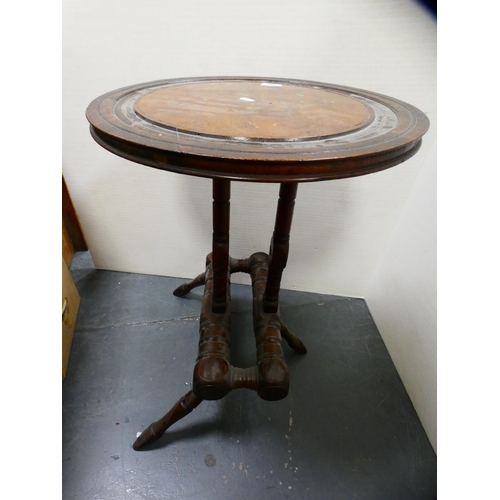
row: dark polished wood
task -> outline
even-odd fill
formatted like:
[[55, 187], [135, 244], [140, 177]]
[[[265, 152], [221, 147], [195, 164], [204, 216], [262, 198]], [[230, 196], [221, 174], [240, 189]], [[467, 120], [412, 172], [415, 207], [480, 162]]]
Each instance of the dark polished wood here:
[[399, 164], [415, 154], [429, 125], [426, 115], [413, 106], [393, 98], [364, 90], [318, 82], [290, 79], [246, 77], [206, 77], [165, 80], [130, 86], [108, 93], [94, 100], [87, 109], [91, 134], [100, 145], [119, 156], [155, 168], [204, 177], [261, 182], [302, 182], [351, 177], [375, 172]]
[[298, 186], [298, 183], [281, 183], [274, 230], [271, 242], [270, 255], [270, 265], [267, 280], [264, 298], [264, 310], [267, 312], [276, 312], [278, 308], [279, 293], [282, 275], [283, 271], [286, 266], [289, 252], [289, 242], [293, 213]]
[[229, 237], [230, 215], [230, 181], [226, 179], [213, 179], [213, 244], [212, 244], [214, 283], [213, 297], [211, 306], [214, 313], [224, 313], [226, 309], [226, 286], [228, 273], [229, 259]]
[[[252, 282], [253, 304], [253, 319], [257, 353], [257, 366], [245, 369], [238, 368], [230, 365], [230, 324], [231, 316], [229, 306], [224, 313], [214, 312], [211, 306], [214, 292], [213, 254], [209, 254], [206, 259], [207, 265], [204, 281], [198, 278], [189, 284], [190, 291], [197, 286], [205, 285], [200, 318], [200, 335], [198, 356], [194, 370], [193, 387], [194, 393], [203, 399], [212, 400], [221, 399], [231, 390], [245, 387], [257, 391], [261, 398], [268, 400], [276, 400], [284, 398], [288, 391], [288, 371], [281, 346], [281, 337], [285, 338], [290, 347], [299, 354], [305, 354], [307, 351], [303, 343], [289, 331], [280, 316], [279, 310], [272, 313], [266, 312], [264, 308], [264, 293], [269, 270], [269, 255], [259, 252], [246, 259], [229, 259], [228, 273], [244, 272], [250, 274]], [[227, 304], [230, 304], [230, 277], [227, 275]], [[186, 291], [185, 285], [181, 285], [173, 294], [179, 296]]]
[[[193, 388], [175, 404], [166, 415], [149, 426], [137, 439], [133, 446], [137, 451], [159, 439], [171, 425], [188, 414], [204, 400], [220, 400], [234, 389], [253, 389], [262, 399], [272, 401], [286, 397], [289, 390], [289, 374], [282, 347], [283, 338], [297, 354], [306, 354], [307, 350], [302, 341], [291, 333], [282, 320], [279, 308], [279, 296], [282, 274], [287, 264], [291, 226], [298, 183], [352, 177], [376, 172], [401, 163], [416, 153], [429, 126], [428, 118], [417, 108], [396, 99], [363, 90], [323, 83], [289, 79], [246, 77], [207, 77], [164, 80], [131, 86], [108, 93], [94, 100], [86, 110], [91, 134], [100, 145], [115, 154], [132, 161], [159, 169], [213, 179], [213, 225], [212, 252], [207, 256], [205, 272], [174, 290], [174, 296], [183, 297], [196, 287], [204, 286], [200, 317], [198, 351], [193, 373]], [[269, 254], [258, 252], [245, 259], [232, 259], [229, 253], [231, 180], [280, 183], [279, 199]], [[231, 299], [230, 292], [230, 275], [237, 272], [249, 273], [252, 281], [253, 319], [256, 347], [256, 365], [248, 368], [234, 367], [230, 362]]]
[[162, 418], [148, 426], [136, 439], [133, 445], [134, 450], [138, 451], [146, 446], [155, 442], [162, 436], [169, 427], [179, 420], [183, 418], [188, 414], [203, 401], [190, 390], [186, 395], [181, 398]]
[[[246, 259], [229, 259], [228, 273], [243, 272], [251, 274], [253, 299], [253, 322], [257, 354], [256, 365], [248, 368], [234, 367], [230, 362], [230, 325], [231, 315], [229, 306], [223, 313], [213, 312], [212, 307], [214, 284], [213, 255], [209, 254], [206, 260], [206, 271], [203, 279], [199, 276], [187, 285], [182, 285], [173, 292], [175, 296], [183, 296], [197, 286], [205, 285], [200, 318], [200, 328], [197, 358], [193, 375], [193, 389], [176, 403], [172, 409], [158, 421], [152, 423], [136, 440], [133, 446], [134, 450], [140, 450], [158, 440], [170, 426], [188, 414], [204, 400], [219, 400], [233, 390], [244, 388], [256, 391], [261, 398], [268, 401], [277, 401], [286, 397], [289, 390], [289, 373], [281, 344], [283, 337], [296, 353], [303, 355], [308, 352], [302, 341], [290, 332], [281, 318], [279, 311], [271, 313], [264, 311], [264, 293], [269, 272], [269, 255], [259, 252]], [[227, 305], [230, 301], [230, 279], [228, 274], [227, 279]]]

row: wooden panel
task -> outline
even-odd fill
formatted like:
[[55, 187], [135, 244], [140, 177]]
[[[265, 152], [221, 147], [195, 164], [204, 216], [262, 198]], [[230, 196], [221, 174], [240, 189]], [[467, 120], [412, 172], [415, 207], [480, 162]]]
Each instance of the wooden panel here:
[[[62, 219], [68, 236], [71, 241], [75, 251], [86, 251], [88, 248], [72, 201], [64, 178], [62, 176]], [[63, 231], [63, 239], [64, 237], [64, 229]]]
[[80, 302], [80, 297], [63, 257], [62, 262], [62, 378], [64, 379], [68, 365], [69, 357], [77, 315]]
[[67, 230], [64, 223], [62, 223], [62, 255], [64, 260], [68, 267], [70, 266], [75, 252], [74, 248]]

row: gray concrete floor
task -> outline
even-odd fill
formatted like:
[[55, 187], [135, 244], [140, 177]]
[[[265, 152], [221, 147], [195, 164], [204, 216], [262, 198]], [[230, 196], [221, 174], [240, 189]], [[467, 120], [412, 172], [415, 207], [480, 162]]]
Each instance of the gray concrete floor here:
[[[165, 414], [176, 401], [190, 389], [193, 365], [197, 354], [198, 326], [202, 288], [194, 290], [185, 298], [176, 298], [171, 293], [183, 280], [171, 278], [96, 270], [88, 253], [77, 253], [71, 269], [81, 300], [67, 375], [63, 383], [63, 499], [247, 499], [328, 499], [395, 500], [436, 498], [436, 457], [363, 300], [284, 290], [280, 294], [282, 316], [291, 331], [301, 338], [309, 350], [305, 356], [296, 355], [285, 343], [284, 348], [290, 371], [291, 387], [288, 397], [280, 402], [265, 402], [250, 390], [233, 391], [221, 401], [206, 401], [167, 431], [161, 440], [146, 451], [136, 452], [131, 448], [137, 433]], [[232, 365], [251, 366], [255, 362], [250, 286], [232, 285]]]

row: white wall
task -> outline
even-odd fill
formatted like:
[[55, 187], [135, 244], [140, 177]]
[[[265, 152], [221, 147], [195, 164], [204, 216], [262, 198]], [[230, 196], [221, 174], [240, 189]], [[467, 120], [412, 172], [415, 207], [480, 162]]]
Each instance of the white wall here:
[[[63, 5], [63, 170], [97, 268], [185, 277], [200, 273], [211, 244], [211, 181], [156, 170], [127, 162], [103, 150], [90, 138], [84, 112], [91, 100], [103, 93], [130, 84], [180, 76], [235, 75], [289, 77], [321, 81], [373, 90], [410, 102], [428, 114], [432, 124], [436, 119], [436, 21], [414, 0], [272, 0], [232, 1], [228, 0], [138, 1], [124, 0], [64, 0]], [[434, 126], [425, 137], [422, 149], [413, 159], [389, 170], [360, 178], [300, 185], [292, 230], [290, 259], [283, 278], [283, 287], [349, 296], [363, 297], [368, 288], [372, 310], [379, 288], [370, 280], [387, 248], [393, 230], [424, 162], [435, 166], [436, 156], [433, 147], [436, 131]], [[267, 250], [272, 230], [278, 186], [233, 183], [231, 242], [231, 255], [242, 258], [257, 250]], [[411, 372], [402, 377], [405, 384], [416, 375]], [[380, 321], [399, 321], [397, 313]], [[415, 290], [417, 298], [426, 290]]]
[[386, 250], [371, 280], [365, 296], [366, 302], [422, 423], [435, 450], [437, 449], [437, 424], [436, 420], [437, 404], [437, 343], [436, 332], [437, 328], [436, 251], [436, 212], [437, 208], [436, 189], [436, 165], [433, 155], [429, 154], [415, 183], [392, 234]]

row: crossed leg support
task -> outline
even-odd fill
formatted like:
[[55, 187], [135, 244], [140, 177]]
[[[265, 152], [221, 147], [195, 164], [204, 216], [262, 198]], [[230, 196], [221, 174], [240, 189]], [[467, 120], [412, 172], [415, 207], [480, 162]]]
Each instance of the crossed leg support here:
[[[205, 285], [200, 318], [200, 335], [197, 358], [193, 375], [193, 389], [184, 396], [159, 420], [153, 423], [136, 439], [133, 448], [139, 450], [159, 439], [169, 427], [188, 414], [204, 400], [218, 400], [234, 389], [245, 388], [255, 390], [262, 399], [272, 401], [282, 399], [287, 396], [289, 387], [289, 375], [282, 348], [281, 342], [284, 338], [291, 348], [299, 354], [305, 354], [307, 350], [302, 342], [288, 330], [281, 318], [278, 306], [278, 298], [281, 275], [287, 260], [289, 235], [297, 184], [282, 184], [270, 254], [256, 253], [246, 259], [234, 259], [229, 256], [229, 181], [214, 180], [214, 199], [213, 210], [214, 222], [213, 251], [207, 256], [206, 271], [188, 283], [180, 286], [172, 293], [181, 298], [196, 287]], [[253, 322], [257, 352], [257, 364], [249, 368], [240, 368], [230, 365], [230, 275], [236, 272], [245, 272], [251, 275], [253, 299]]]

